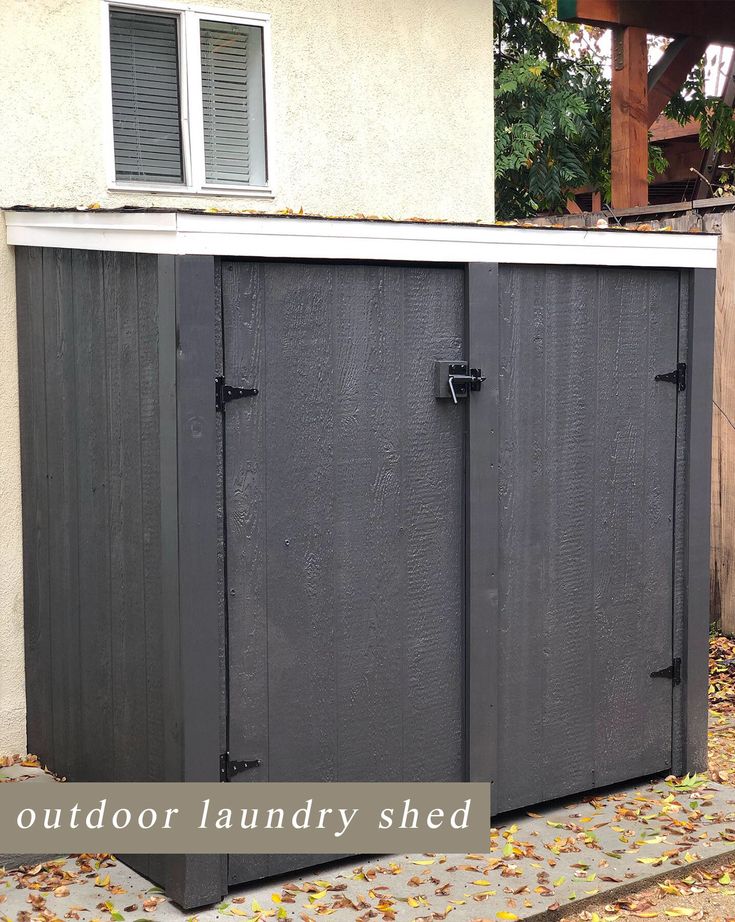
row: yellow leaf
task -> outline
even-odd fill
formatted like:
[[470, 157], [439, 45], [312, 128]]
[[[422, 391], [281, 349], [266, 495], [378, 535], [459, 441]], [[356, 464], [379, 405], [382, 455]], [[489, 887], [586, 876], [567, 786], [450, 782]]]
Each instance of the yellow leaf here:
[[507, 920], [507, 922], [515, 922], [519, 917], [511, 912], [501, 911], [496, 914], [496, 918], [502, 920]]
[[271, 897], [272, 901], [278, 904], [282, 902], [282, 899], [280, 895], [276, 893], [273, 893]]
[[420, 859], [422, 860], [417, 860], [412, 863], [415, 865], [432, 865], [436, 862], [435, 861], [434, 859]]
[[492, 882], [488, 880], [484, 879], [480, 879], [472, 882], [473, 885], [480, 886], [492, 886]]
[[263, 912], [263, 910], [259, 903], [255, 900], [253, 900], [252, 905], [252, 911], [255, 913], [259, 913]]
[[694, 915], [695, 909], [687, 907], [673, 907], [673, 908], [664, 910], [665, 914], [672, 917], [686, 917]]
[[731, 883], [731, 878], [728, 872], [725, 872], [719, 879], [719, 883], [723, 885], [727, 885]]

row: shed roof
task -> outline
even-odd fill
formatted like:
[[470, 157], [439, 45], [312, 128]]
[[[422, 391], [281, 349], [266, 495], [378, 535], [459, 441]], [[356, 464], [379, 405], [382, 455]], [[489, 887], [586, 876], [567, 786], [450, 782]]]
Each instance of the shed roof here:
[[326, 218], [316, 216], [197, 212], [190, 210], [129, 209], [57, 210], [14, 209], [5, 212], [9, 244], [17, 245], [168, 254], [195, 254], [268, 258], [398, 261], [456, 263], [479, 262], [715, 268], [717, 255], [717, 235], [663, 231], [638, 231], [620, 228], [610, 229], [474, 224], [356, 218]]

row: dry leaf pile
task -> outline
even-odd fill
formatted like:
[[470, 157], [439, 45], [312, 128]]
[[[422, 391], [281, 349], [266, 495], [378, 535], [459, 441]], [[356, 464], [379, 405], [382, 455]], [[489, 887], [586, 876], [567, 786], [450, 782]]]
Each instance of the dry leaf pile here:
[[14, 922], [10, 916], [2, 914], [2, 904], [7, 901], [11, 890], [27, 890], [26, 908], [15, 913], [15, 922], [81, 922], [124, 922], [126, 913], [138, 912], [140, 902], [143, 912], [153, 913], [165, 898], [158, 887], [140, 896], [138, 902], [124, 901], [129, 904], [120, 909], [112, 899], [128, 895], [126, 889], [115, 883], [106, 869], [117, 865], [114, 856], [103, 854], [82, 854], [66, 859], [44, 862], [31, 867], [23, 867], [10, 871], [0, 869], [0, 918], [5, 922]]
[[731, 785], [735, 776], [735, 641], [724, 637], [713, 637], [710, 641], [709, 674], [710, 678], [709, 688], [710, 724], [708, 738], [709, 766], [712, 779]]
[[0, 756], [0, 782], [7, 782], [24, 780], [30, 775], [22, 774], [20, 776], [8, 777], [4, 777], [2, 769], [17, 766], [37, 769], [41, 767], [36, 755], [27, 755], [23, 756], [16, 754], [11, 756]]

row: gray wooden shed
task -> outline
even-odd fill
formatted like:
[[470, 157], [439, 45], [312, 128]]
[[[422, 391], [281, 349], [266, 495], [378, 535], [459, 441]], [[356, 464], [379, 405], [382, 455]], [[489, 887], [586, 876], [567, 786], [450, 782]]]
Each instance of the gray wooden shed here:
[[[494, 809], [500, 812], [653, 773], [702, 769], [706, 760], [710, 414], [716, 238], [710, 236], [171, 213], [8, 212], [8, 240], [16, 246], [20, 363], [29, 745], [45, 762], [71, 780], [492, 780]], [[126, 859], [187, 908], [221, 898], [228, 886], [313, 863], [318, 857], [232, 856], [132, 856]]]

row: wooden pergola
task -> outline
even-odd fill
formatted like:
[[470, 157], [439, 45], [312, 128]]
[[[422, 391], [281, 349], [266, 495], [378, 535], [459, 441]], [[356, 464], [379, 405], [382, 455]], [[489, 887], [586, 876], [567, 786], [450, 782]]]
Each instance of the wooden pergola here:
[[[681, 86], [687, 75], [711, 43], [735, 44], [735, 3], [729, 0], [606, 0], [558, 0], [558, 17], [563, 20], [588, 24], [612, 30], [611, 157], [611, 195], [613, 208], [620, 209], [648, 205], [648, 131], [668, 102]], [[649, 70], [647, 63], [647, 33], [673, 37], [673, 40], [658, 63]], [[713, 156], [705, 161], [704, 171], [707, 181], [711, 179], [717, 165]], [[723, 97], [730, 103], [735, 99], [735, 79], [731, 76]]]

